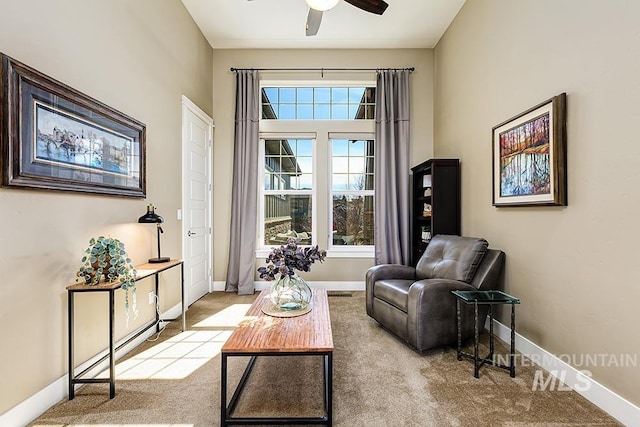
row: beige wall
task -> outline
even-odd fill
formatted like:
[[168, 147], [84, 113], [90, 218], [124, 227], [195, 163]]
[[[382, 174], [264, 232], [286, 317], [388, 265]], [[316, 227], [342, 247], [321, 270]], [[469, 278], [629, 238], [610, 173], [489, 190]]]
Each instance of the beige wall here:
[[[64, 193], [0, 189], [0, 325], [0, 415], [61, 377], [67, 372], [67, 304], [65, 287], [72, 282], [89, 238], [102, 234], [121, 238], [135, 264], [143, 262], [154, 253], [155, 231], [153, 227], [135, 224], [136, 218], [143, 214], [147, 203], [153, 203], [166, 221], [162, 255], [181, 256], [180, 235], [176, 212], [181, 203], [180, 145], [181, 141], [181, 95], [186, 95], [210, 115], [212, 106], [212, 51], [180, 1], [128, 0], [93, 1], [79, 0], [29, 0], [17, 1], [1, 0], [2, 24], [0, 28], [0, 51], [145, 123], [147, 127], [147, 200]], [[93, 294], [77, 296], [77, 361], [84, 361], [107, 345], [107, 298]], [[122, 292], [117, 293], [116, 321], [119, 337], [152, 318], [152, 309], [146, 302], [151, 280], [139, 284], [140, 316], [125, 329]], [[160, 285], [170, 289], [180, 275], [167, 274]], [[177, 298], [165, 299], [165, 308], [177, 304]]]
[[[433, 152], [433, 52], [429, 49], [398, 49], [394, 50], [214, 50], [214, 116], [216, 123], [214, 148], [214, 280], [222, 281], [226, 280], [230, 218], [235, 96], [235, 78], [229, 67], [246, 68], [279, 68], [283, 67], [302, 68], [316, 67], [357, 68], [416, 67], [410, 81], [412, 95], [411, 104], [411, 166], [417, 164], [431, 157]], [[373, 265], [373, 259], [351, 259], [329, 258], [322, 264], [315, 264], [310, 273], [305, 273], [305, 279], [316, 281], [363, 281], [366, 269]], [[263, 72], [261, 78], [271, 80], [285, 79], [320, 80], [320, 73], [285, 73]], [[324, 80], [375, 80], [375, 72], [358, 73], [324, 72]]]
[[[435, 155], [462, 158], [463, 234], [485, 236], [493, 247], [504, 249], [507, 255], [505, 289], [523, 300], [517, 310], [518, 332], [555, 355], [611, 354], [639, 356], [640, 317], [634, 303], [640, 299], [640, 283], [635, 271], [640, 233], [637, 221], [640, 202], [638, 162], [640, 151], [636, 126], [640, 112], [640, 35], [638, 29], [640, 2], [621, 1], [541, 0], [533, 1], [491, 0], [468, 0], [435, 50]], [[567, 92], [568, 174], [568, 207], [495, 208], [491, 206], [491, 127], [561, 92]], [[640, 369], [636, 367], [596, 366], [575, 368], [591, 370], [595, 380], [636, 404], [640, 404]]]

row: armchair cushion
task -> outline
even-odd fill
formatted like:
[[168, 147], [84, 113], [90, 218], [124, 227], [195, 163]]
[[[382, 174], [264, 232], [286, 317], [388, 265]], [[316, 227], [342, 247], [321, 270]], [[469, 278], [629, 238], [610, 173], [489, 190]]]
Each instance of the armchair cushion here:
[[488, 242], [484, 239], [467, 237], [444, 235], [436, 235], [430, 242], [425, 252], [420, 259], [416, 267], [416, 275], [422, 279], [426, 279], [437, 278], [461, 281], [467, 283], [471, 282], [487, 250]]

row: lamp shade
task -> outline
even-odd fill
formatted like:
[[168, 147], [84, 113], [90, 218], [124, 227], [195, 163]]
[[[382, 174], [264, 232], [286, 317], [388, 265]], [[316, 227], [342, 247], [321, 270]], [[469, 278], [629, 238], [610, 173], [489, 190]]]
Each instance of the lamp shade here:
[[321, 11], [326, 11], [336, 6], [339, 1], [340, 0], [305, 0], [309, 7], [316, 10]]
[[138, 223], [163, 223], [164, 221], [163, 217], [155, 213], [155, 209], [153, 205], [148, 205], [147, 208], [147, 212], [142, 216], [138, 219]]

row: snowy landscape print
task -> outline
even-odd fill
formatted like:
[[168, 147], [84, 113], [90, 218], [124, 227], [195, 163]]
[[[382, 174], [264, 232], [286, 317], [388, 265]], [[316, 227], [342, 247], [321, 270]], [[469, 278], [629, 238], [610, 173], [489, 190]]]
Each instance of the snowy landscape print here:
[[63, 164], [71, 168], [92, 169], [112, 174], [130, 176], [132, 172], [132, 160], [133, 140], [127, 137], [107, 130], [93, 123], [81, 119], [56, 108], [37, 102], [35, 102], [35, 126], [37, 130], [34, 145], [35, 160], [39, 162]]

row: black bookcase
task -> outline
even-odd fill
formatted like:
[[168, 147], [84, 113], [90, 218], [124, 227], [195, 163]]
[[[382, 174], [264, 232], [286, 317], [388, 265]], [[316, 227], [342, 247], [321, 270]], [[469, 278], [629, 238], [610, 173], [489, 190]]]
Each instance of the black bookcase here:
[[432, 236], [439, 234], [461, 235], [461, 207], [460, 163], [458, 159], [430, 159], [412, 168], [413, 175], [412, 184], [412, 213], [411, 228], [412, 250], [412, 264], [415, 265], [425, 250]]

